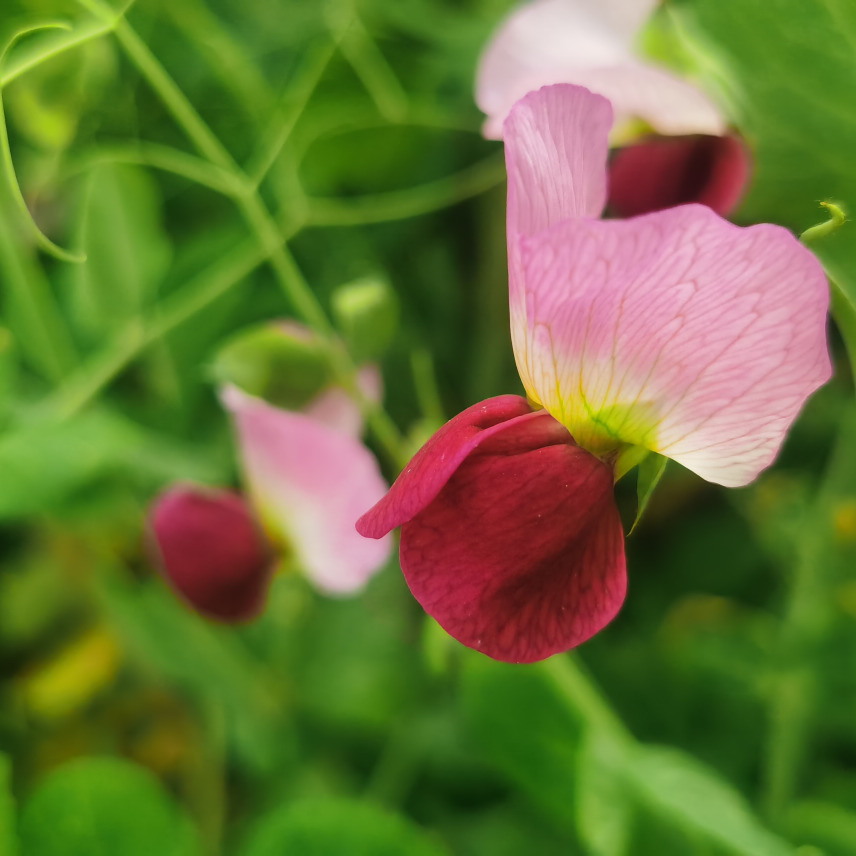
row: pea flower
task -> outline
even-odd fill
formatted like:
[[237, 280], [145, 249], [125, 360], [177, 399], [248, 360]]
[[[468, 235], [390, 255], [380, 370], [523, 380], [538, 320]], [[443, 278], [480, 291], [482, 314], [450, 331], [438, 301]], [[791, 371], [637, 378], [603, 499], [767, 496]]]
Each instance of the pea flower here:
[[[226, 622], [252, 619], [262, 612], [277, 556], [295, 564], [321, 592], [334, 596], [356, 592], [384, 565], [392, 549], [391, 537], [373, 542], [358, 537], [352, 522], [367, 505], [381, 498], [388, 489], [373, 455], [360, 440], [364, 424], [358, 408], [342, 388], [330, 384], [295, 410], [278, 407], [229, 383], [221, 389], [221, 401], [233, 417], [250, 503], [232, 493], [183, 485], [167, 490], [152, 506], [150, 522], [158, 563], [169, 583], [188, 604], [207, 616]], [[251, 346], [261, 335], [265, 347], [284, 335], [296, 342], [312, 337], [304, 328], [283, 324], [252, 333]], [[373, 366], [360, 371], [359, 382], [367, 396], [380, 396], [380, 375]], [[256, 360], [241, 366], [248, 378], [270, 373]]]
[[400, 564], [414, 596], [452, 637], [499, 660], [533, 662], [583, 642], [614, 618], [625, 596], [626, 574], [622, 527], [612, 491], [613, 482], [645, 451], [666, 455], [707, 480], [725, 486], [746, 485], [773, 461], [788, 429], [808, 396], [831, 376], [825, 329], [828, 294], [824, 273], [815, 258], [788, 231], [773, 225], [737, 227], [696, 203], [622, 221], [597, 219], [606, 201], [606, 159], [612, 112], [609, 101], [580, 87], [560, 83], [529, 94], [514, 106], [504, 126], [508, 185], [507, 227], [512, 345], [527, 398], [507, 394], [472, 406], [441, 428], [416, 455], [385, 497], [358, 520], [357, 531], [374, 539], [401, 525]]
[[633, 119], [641, 119], [659, 133], [669, 135], [698, 134], [723, 135], [726, 123], [720, 111], [703, 92], [665, 69], [636, 57], [634, 40], [658, 4], [658, 0], [532, 0], [515, 8], [499, 27], [480, 58], [476, 83], [476, 102], [487, 117], [484, 130], [487, 137], [497, 139], [502, 137], [502, 123], [514, 104], [528, 92], [553, 83], [575, 83], [607, 97], [613, 103], [618, 127]]
[[701, 202], [724, 216], [732, 212], [742, 197], [750, 175], [750, 158], [744, 143], [734, 135], [725, 133], [726, 121], [718, 108], [701, 90], [664, 69], [636, 57], [633, 42], [658, 0], [534, 0], [517, 7], [502, 23], [482, 54], [477, 74], [476, 102], [487, 115], [484, 131], [487, 138], [502, 138], [502, 123], [514, 103], [528, 92], [552, 83], [575, 83], [608, 97], [616, 112], [618, 137], [624, 142], [633, 120], [641, 120], [660, 135], [648, 135], [617, 151], [610, 165], [609, 211], [623, 218], [688, 202]]

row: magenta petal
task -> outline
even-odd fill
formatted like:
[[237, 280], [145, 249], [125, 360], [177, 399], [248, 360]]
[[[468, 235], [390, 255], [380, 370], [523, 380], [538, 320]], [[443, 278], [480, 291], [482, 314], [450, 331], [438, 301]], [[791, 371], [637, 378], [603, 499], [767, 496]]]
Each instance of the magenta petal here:
[[740, 139], [730, 136], [695, 135], [680, 137], [653, 137], [619, 150], [610, 163], [609, 207], [616, 216], [628, 217], [691, 202], [704, 204], [723, 216], [730, 214], [741, 199], [749, 179], [751, 166], [748, 151]]
[[271, 576], [272, 562], [267, 545], [247, 506], [240, 497], [230, 492], [192, 486], [176, 486], [160, 495], [150, 510], [149, 523], [158, 565], [167, 581], [188, 604], [204, 615], [227, 622], [247, 620], [261, 613]]
[[[530, 438], [517, 436], [521, 428], [532, 434], [531, 427], [522, 420], [502, 426], [500, 432], [465, 459], [432, 502], [401, 529], [401, 565], [410, 588], [423, 607], [456, 639], [496, 659], [511, 662], [533, 662], [576, 646], [603, 628], [618, 612], [627, 590], [622, 526], [613, 496], [613, 474], [606, 465], [574, 444], [567, 432], [552, 432], [553, 444], [537, 446]], [[538, 413], [541, 432], [548, 431], [546, 414]]]
[[431, 503], [458, 467], [471, 452], [492, 433], [491, 429], [513, 419], [532, 413], [532, 408], [521, 396], [504, 395], [489, 399], [472, 406], [456, 416], [435, 433], [413, 458], [384, 497], [357, 521], [356, 530], [366, 538], [379, 538], [412, 518]]

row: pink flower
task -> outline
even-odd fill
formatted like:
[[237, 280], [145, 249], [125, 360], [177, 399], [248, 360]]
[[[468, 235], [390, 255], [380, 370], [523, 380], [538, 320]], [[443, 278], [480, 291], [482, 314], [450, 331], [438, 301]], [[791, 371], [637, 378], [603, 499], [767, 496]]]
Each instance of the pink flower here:
[[[270, 537], [285, 550], [293, 553], [298, 564], [315, 586], [328, 594], [344, 594], [358, 590], [385, 564], [393, 545], [389, 538], [372, 543], [357, 536], [352, 523], [367, 505], [381, 498], [388, 489], [373, 455], [361, 442], [362, 420], [355, 405], [342, 389], [332, 388], [321, 394], [301, 412], [285, 411], [230, 386], [222, 391], [222, 401], [234, 418], [244, 472], [252, 500]], [[378, 388], [379, 378], [374, 368], [362, 370], [363, 388]]]
[[616, 151], [610, 161], [608, 209], [614, 216], [629, 217], [691, 202], [699, 202], [725, 217], [735, 210], [748, 183], [751, 170], [749, 157], [744, 143], [735, 136], [692, 135], [669, 137], [650, 137]]
[[529, 663], [581, 643], [608, 623], [620, 608], [626, 588], [623, 532], [610, 487], [646, 450], [668, 456], [710, 481], [731, 487], [749, 483], [771, 462], [806, 398], [831, 375], [825, 329], [828, 295], [825, 277], [816, 259], [787, 230], [766, 224], [739, 229], [701, 205], [688, 205], [623, 221], [597, 220], [606, 200], [606, 158], [612, 111], [607, 100], [575, 85], [554, 85], [529, 94], [514, 107], [504, 127], [508, 176], [508, 243], [512, 345], [528, 400], [508, 395], [475, 405], [444, 426], [415, 457], [384, 498], [357, 522], [359, 532], [375, 539], [401, 524], [401, 566], [415, 597], [453, 637], [497, 659]]
[[482, 54], [477, 74], [476, 103], [487, 116], [485, 136], [498, 139], [502, 136], [502, 124], [514, 104], [528, 92], [553, 83], [575, 83], [607, 97], [613, 103], [619, 127], [631, 119], [642, 119], [657, 132], [668, 135], [699, 134], [722, 135], [726, 122], [717, 107], [699, 90], [664, 69], [635, 57], [634, 40], [659, 0], [533, 0], [517, 7], [502, 23]]
[[616, 154], [610, 172], [609, 209], [619, 216], [630, 216], [689, 202], [701, 202], [726, 217], [737, 207], [750, 177], [751, 163], [747, 147], [734, 136], [724, 135], [726, 122], [718, 108], [698, 89], [664, 69], [635, 57], [634, 40], [657, 4], [656, 0], [533, 0], [516, 8], [502, 23], [482, 54], [477, 74], [476, 102], [487, 115], [484, 131], [487, 138], [502, 138], [502, 124], [513, 104], [530, 91], [552, 83], [575, 83], [605, 96], [612, 102], [617, 118], [618, 137], [625, 142], [632, 120], [641, 120], [665, 137], [649, 136]]
[[[358, 408], [342, 388], [331, 386], [319, 393], [299, 411], [280, 409], [231, 385], [221, 391], [222, 402], [234, 419], [247, 488], [254, 511], [235, 493], [183, 486], [168, 489], [154, 504], [150, 513], [150, 526], [157, 549], [157, 560], [165, 577], [188, 604], [207, 616], [228, 622], [252, 619], [262, 610], [277, 554], [295, 563], [321, 592], [339, 596], [357, 591], [386, 563], [392, 548], [392, 537], [367, 542], [354, 531], [353, 522], [366, 506], [381, 499], [388, 489], [373, 455], [360, 440], [364, 424]], [[374, 367], [365, 367], [358, 378], [366, 396], [380, 397], [380, 375]], [[297, 325], [280, 325], [284, 335], [305, 339], [312, 334]]]

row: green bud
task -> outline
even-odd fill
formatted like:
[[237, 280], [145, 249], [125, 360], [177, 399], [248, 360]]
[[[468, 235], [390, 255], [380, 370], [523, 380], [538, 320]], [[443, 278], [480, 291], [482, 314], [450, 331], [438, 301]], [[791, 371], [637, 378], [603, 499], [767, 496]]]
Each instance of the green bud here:
[[211, 373], [216, 382], [233, 384], [244, 391], [285, 409], [300, 410], [333, 382], [333, 371], [330, 364], [328, 347], [317, 335], [296, 325], [281, 323], [266, 323], [241, 332], [220, 349], [211, 367]]
[[399, 307], [397, 295], [386, 280], [381, 277], [366, 277], [339, 287], [332, 296], [332, 309], [337, 325], [353, 359], [358, 364], [375, 361], [381, 357], [389, 346], [396, 332], [399, 319]]

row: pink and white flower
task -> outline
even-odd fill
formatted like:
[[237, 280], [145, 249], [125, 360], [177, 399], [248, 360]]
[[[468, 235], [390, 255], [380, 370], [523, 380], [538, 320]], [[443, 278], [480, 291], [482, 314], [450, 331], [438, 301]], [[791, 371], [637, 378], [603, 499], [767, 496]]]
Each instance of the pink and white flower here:
[[485, 136], [497, 139], [502, 137], [502, 124], [514, 104], [528, 92], [553, 83], [575, 83], [607, 97], [614, 106], [618, 128], [633, 119], [641, 119], [658, 133], [670, 135], [699, 134], [722, 135], [727, 125], [719, 108], [699, 89], [665, 69], [637, 57], [634, 43], [644, 24], [658, 4], [658, 0], [532, 0], [515, 8], [498, 28], [480, 58], [476, 83], [476, 103], [486, 115]]
[[628, 462], [649, 451], [668, 456], [708, 480], [726, 486], [746, 485], [772, 463], [789, 427], [808, 396], [829, 378], [831, 370], [826, 340], [827, 283], [818, 261], [788, 231], [773, 225], [735, 227], [702, 205], [687, 205], [622, 221], [599, 220], [607, 195], [606, 158], [613, 110], [606, 99], [574, 85], [553, 85], [529, 94], [514, 106], [504, 126], [508, 180], [507, 220], [512, 346], [528, 399], [506, 395], [477, 404], [450, 421], [423, 447], [383, 499], [357, 521], [360, 533], [374, 539], [401, 525], [401, 567], [416, 598], [453, 637], [497, 659], [528, 663], [577, 645], [606, 625], [619, 610], [626, 588], [623, 534], [611, 487]]
[[[221, 400], [234, 419], [247, 490], [248, 500], [230, 492], [195, 486], [174, 486], [154, 502], [148, 518], [158, 564], [169, 583], [188, 604], [206, 616], [228, 622], [250, 620], [262, 611], [277, 559], [285, 557], [304, 572], [314, 587], [329, 595], [344, 595], [358, 591], [388, 560], [392, 547], [392, 537], [370, 542], [355, 533], [353, 522], [366, 506], [381, 499], [388, 489], [375, 458], [362, 442], [363, 420], [358, 407], [342, 388], [330, 386], [297, 411], [284, 410], [230, 385], [221, 390]], [[357, 378], [366, 396], [380, 398], [380, 375], [374, 367], [364, 367]], [[312, 334], [295, 324], [281, 325], [283, 334], [303, 338]]]

